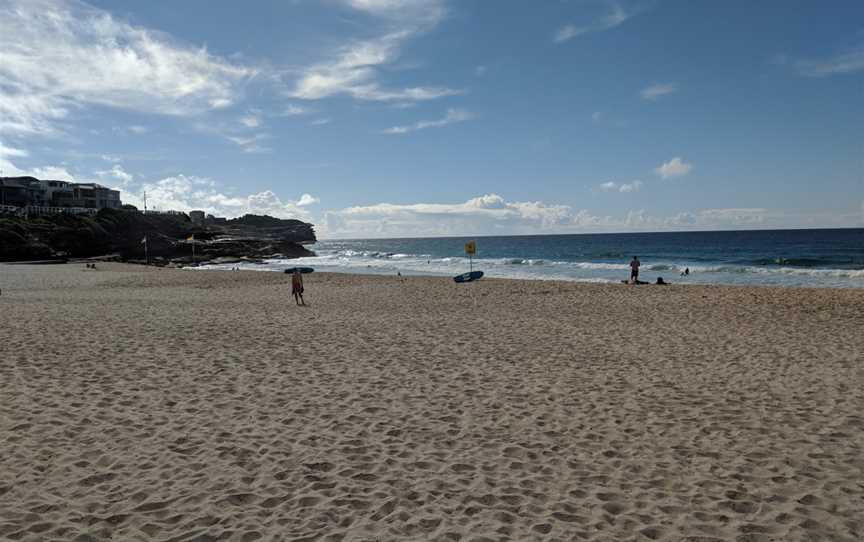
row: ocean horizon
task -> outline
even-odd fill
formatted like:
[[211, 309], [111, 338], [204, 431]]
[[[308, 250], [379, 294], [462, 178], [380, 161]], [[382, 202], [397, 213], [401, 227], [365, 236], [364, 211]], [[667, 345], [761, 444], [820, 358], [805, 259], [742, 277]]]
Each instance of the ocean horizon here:
[[[735, 230], [670, 232], [570, 234], [322, 240], [309, 246], [317, 256], [295, 259], [273, 259], [260, 263], [212, 265], [207, 268], [240, 268], [278, 271], [295, 266], [309, 266], [319, 271], [387, 275], [399, 273], [406, 275], [452, 276], [472, 269], [484, 271], [486, 277], [518, 279], [616, 283], [629, 278], [629, 259], [637, 255], [642, 263], [640, 279], [653, 283], [659, 276], [669, 283], [759, 285], [805, 287], [864, 288], [864, 228], [836, 229]], [[470, 260], [464, 252], [464, 243], [476, 240], [477, 254]]]

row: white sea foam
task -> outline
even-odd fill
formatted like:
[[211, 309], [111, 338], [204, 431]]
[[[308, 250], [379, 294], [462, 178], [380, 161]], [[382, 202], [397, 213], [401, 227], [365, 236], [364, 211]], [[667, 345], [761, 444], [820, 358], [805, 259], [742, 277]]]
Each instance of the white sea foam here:
[[[864, 269], [795, 268], [791, 267], [737, 265], [727, 264], [709, 265], [662, 261], [658, 262], [643, 262], [641, 278], [653, 282], [656, 277], [663, 276], [667, 282], [789, 285], [794, 286], [831, 286], [864, 287]], [[295, 266], [310, 266], [322, 271], [331, 271], [373, 274], [394, 274], [451, 276], [469, 270], [469, 259], [464, 257], [450, 257], [434, 258], [427, 254], [413, 254], [400, 252], [368, 251], [347, 249], [335, 250], [320, 249], [317, 256], [308, 258], [271, 260], [267, 266], [242, 265], [243, 268], [256, 268], [276, 271]], [[551, 260], [522, 258], [475, 258], [470, 262], [474, 269], [483, 270], [487, 277], [539, 280], [559, 280], [585, 282], [616, 282], [629, 278], [629, 263]], [[679, 273], [689, 267], [690, 275], [683, 277]], [[234, 266], [210, 266], [214, 268], [230, 268]]]

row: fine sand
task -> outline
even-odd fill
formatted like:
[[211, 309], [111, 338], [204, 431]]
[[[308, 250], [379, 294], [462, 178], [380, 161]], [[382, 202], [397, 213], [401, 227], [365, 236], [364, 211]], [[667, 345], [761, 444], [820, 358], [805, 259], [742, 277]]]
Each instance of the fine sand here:
[[306, 276], [307, 308], [293, 306], [288, 275], [256, 272], [202, 272], [101, 264], [96, 272], [81, 265], [0, 267], [0, 540], [127, 540], [462, 541], [515, 540], [863, 540], [864, 525], [864, 290], [609, 285], [491, 280], [460, 286], [445, 278], [351, 276], [319, 273]]

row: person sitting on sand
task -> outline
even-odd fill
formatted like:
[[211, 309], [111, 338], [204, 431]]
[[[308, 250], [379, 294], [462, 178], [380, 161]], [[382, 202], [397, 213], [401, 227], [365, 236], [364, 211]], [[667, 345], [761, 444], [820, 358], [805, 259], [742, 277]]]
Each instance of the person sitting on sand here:
[[641, 264], [637, 256], [634, 256], [629, 265], [631, 269], [630, 279], [631, 283], [638, 283], [639, 268]]
[[663, 278], [664, 277], [658, 277], [656, 280], [656, 285], [667, 285], [670, 283], [665, 282]]
[[292, 295], [294, 296], [296, 304], [305, 306], [305, 302], [303, 299], [303, 292], [304, 290], [302, 276], [299, 269], [295, 269], [292, 275]]

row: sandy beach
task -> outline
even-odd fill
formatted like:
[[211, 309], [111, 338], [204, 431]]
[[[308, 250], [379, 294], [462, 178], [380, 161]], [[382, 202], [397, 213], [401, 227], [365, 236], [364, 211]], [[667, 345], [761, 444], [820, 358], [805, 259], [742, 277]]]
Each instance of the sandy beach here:
[[150, 540], [426, 541], [570, 540], [862, 540], [864, 529], [864, 290], [694, 286], [637, 286], [493, 280], [458, 286], [447, 278], [358, 276], [317, 273], [305, 277], [308, 307], [296, 307], [289, 297], [290, 277], [281, 273], [173, 270], [100, 263], [94, 272], [79, 265], [0, 267], [0, 539], [29, 541]]

